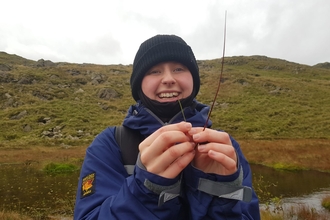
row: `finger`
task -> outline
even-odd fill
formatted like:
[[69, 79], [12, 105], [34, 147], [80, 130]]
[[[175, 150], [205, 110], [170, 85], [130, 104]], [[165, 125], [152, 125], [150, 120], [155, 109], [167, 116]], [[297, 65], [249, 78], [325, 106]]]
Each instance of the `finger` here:
[[191, 136], [192, 134], [193, 141], [195, 141], [197, 143], [210, 142], [221, 143], [225, 144], [232, 145], [229, 134], [228, 133], [215, 130], [206, 128], [208, 129], [203, 130], [203, 128], [193, 128], [188, 132]]
[[210, 143], [204, 144], [199, 144], [198, 147], [198, 151], [202, 153], [207, 153], [210, 151], [214, 151], [220, 153], [221, 153], [232, 159], [236, 161], [238, 159], [236, 159], [237, 157], [236, 152], [233, 146], [225, 144], [213, 143], [214, 142]]
[[162, 174], [163, 177], [170, 178], [174, 178], [179, 175], [180, 172], [189, 164], [190, 164], [193, 159], [195, 155], [195, 150], [193, 150], [186, 153], [180, 157], [175, 160], [175, 161], [168, 166]]
[[140, 151], [152, 144], [161, 134], [170, 131], [180, 131], [184, 133], [187, 133], [192, 127], [191, 123], [183, 122], [180, 123], [167, 125], [162, 127], [157, 130], [142, 142], [139, 146]]
[[153, 158], [153, 163], [148, 166], [148, 171], [154, 173], [159, 173], [164, 172], [164, 170], [168, 169], [169, 166], [185, 154], [192, 151], [194, 146], [193, 143], [189, 142], [185, 142], [183, 143], [177, 144], [169, 148], [158, 157], [157, 158]]
[[[173, 145], [178, 145], [176, 144], [181, 143], [188, 142], [190, 139], [183, 132], [179, 131], [169, 131], [165, 133], [163, 133], [157, 137], [151, 145], [141, 150], [141, 161], [145, 166], [149, 164], [151, 162], [157, 159], [161, 155], [168, 150], [168, 149], [173, 147]], [[178, 151], [179, 154], [175, 156], [177, 157], [183, 153], [180, 154]], [[173, 148], [170, 152], [174, 151], [174, 149]], [[173, 158], [172, 161], [174, 160]]]
[[228, 171], [228, 173], [224, 173], [225, 175], [228, 174], [228, 175], [231, 174], [237, 170], [237, 164], [235, 159], [231, 158], [224, 154], [220, 152], [215, 152], [217, 151], [210, 150], [208, 153], [209, 157], [218, 162]]

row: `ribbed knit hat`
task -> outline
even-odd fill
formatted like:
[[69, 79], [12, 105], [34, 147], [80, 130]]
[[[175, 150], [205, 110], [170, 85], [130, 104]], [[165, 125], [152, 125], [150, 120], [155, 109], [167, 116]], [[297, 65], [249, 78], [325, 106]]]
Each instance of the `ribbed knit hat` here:
[[177, 36], [173, 35], [157, 35], [142, 43], [135, 57], [133, 64], [133, 69], [132, 74], [130, 80], [131, 89], [134, 100], [139, 100], [139, 91], [141, 88], [142, 81], [145, 75], [149, 69], [160, 62], [173, 61], [179, 62], [185, 65], [190, 71], [192, 75], [193, 79], [194, 87], [192, 96], [195, 97], [198, 93], [200, 85], [199, 70], [195, 57], [189, 45], [181, 38]]

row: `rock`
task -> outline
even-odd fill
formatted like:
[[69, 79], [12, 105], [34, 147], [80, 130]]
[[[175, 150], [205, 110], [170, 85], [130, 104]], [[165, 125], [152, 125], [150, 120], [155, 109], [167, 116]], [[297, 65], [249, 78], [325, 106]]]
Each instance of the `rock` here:
[[57, 126], [46, 131], [44, 131], [41, 133], [42, 137], [46, 137], [50, 138], [59, 139], [63, 137], [63, 133], [62, 135], [61, 130], [66, 126], [64, 125], [62, 126]]
[[228, 108], [229, 104], [227, 103], [221, 103], [220, 106], [222, 108]]
[[249, 83], [244, 79], [237, 79], [233, 82], [238, 83], [242, 85], [248, 85]]
[[8, 65], [4, 64], [1, 64], [0, 62], [0, 70], [3, 71], [10, 71], [11, 69]]
[[27, 77], [23, 77], [16, 83], [19, 84], [32, 84], [33, 83], [33, 79]]
[[92, 85], [98, 85], [99, 83], [99, 81], [95, 79], [94, 78], [91, 82]]
[[52, 74], [50, 77], [50, 79], [59, 79], [59, 76], [57, 75]]
[[51, 67], [56, 66], [56, 64], [49, 60], [39, 59], [36, 64], [37, 67]]
[[32, 129], [30, 125], [26, 124], [23, 126], [23, 131], [28, 132], [30, 132]]
[[10, 74], [6, 72], [1, 72], [1, 69], [0, 72], [0, 83], [9, 83], [14, 81], [14, 77]]
[[86, 80], [83, 78], [77, 78], [75, 81], [75, 82], [80, 84], [85, 85], [87, 84], [87, 80]]
[[97, 73], [93, 73], [91, 79], [92, 79], [91, 84], [93, 85], [97, 85], [104, 82], [105, 80], [105, 76], [104, 76], [101, 74]]
[[27, 115], [27, 111], [25, 110], [23, 111], [18, 114], [11, 117], [10, 119], [14, 120], [18, 120], [26, 116]]
[[51, 118], [47, 117], [43, 118], [39, 118], [38, 121], [40, 124], [46, 124], [50, 122], [51, 122]]
[[82, 73], [78, 70], [74, 69], [71, 69], [67, 70], [68, 73], [73, 76], [79, 75]]
[[42, 100], [51, 100], [54, 98], [50, 95], [43, 92], [45, 91], [42, 92], [38, 91], [34, 91], [33, 90], [32, 95]]
[[112, 98], [118, 98], [119, 96], [119, 95], [115, 90], [108, 88], [105, 88], [101, 89], [98, 93], [98, 97], [102, 99], [108, 100]]
[[73, 93], [84, 93], [84, 90], [80, 88], [81, 89], [79, 89]]

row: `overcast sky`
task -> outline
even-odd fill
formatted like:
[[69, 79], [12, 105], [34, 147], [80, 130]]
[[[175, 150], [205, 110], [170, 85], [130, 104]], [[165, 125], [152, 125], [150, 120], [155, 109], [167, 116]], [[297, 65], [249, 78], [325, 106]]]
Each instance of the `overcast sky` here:
[[263, 55], [274, 58], [278, 58], [302, 64], [312, 65], [325, 62], [330, 62], [330, 0], [324, 0], [161, 0], [57, 0], [1, 0], [0, 25], [0, 51], [18, 55], [28, 59], [36, 60], [43, 59], [55, 62], [108, 64], [132, 64], [137, 49], [143, 41], [157, 34], [174, 34], [182, 37], [192, 48], [198, 60], [213, 59], [222, 57], [225, 11], [227, 11], [227, 29], [226, 56], [238, 56]]

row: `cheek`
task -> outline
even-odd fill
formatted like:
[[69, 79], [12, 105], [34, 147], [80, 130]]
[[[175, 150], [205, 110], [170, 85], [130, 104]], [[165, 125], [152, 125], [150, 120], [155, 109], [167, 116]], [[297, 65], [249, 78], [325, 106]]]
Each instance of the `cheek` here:
[[189, 77], [184, 78], [181, 82], [182, 87], [183, 87], [185, 92], [185, 96], [189, 96], [192, 93], [193, 89], [193, 80], [191, 76]]
[[152, 98], [152, 94], [154, 94], [156, 87], [155, 89], [156, 85], [155, 82], [153, 82], [152, 78], [148, 77], [144, 77], [143, 81], [142, 79], [141, 87], [142, 91], [147, 97]]

